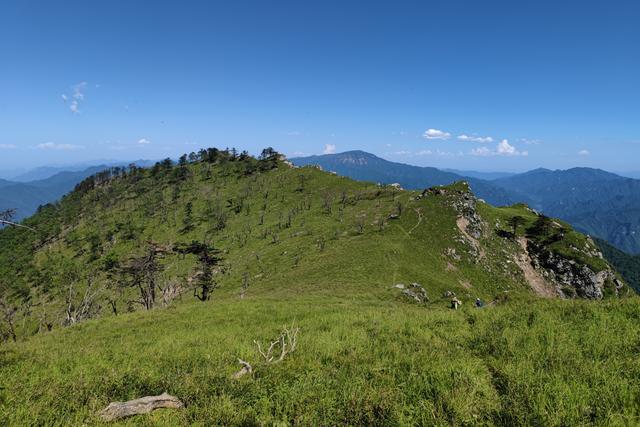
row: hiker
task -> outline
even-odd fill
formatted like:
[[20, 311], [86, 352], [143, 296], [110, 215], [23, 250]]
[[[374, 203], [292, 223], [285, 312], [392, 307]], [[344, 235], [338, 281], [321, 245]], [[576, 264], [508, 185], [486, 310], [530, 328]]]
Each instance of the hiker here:
[[458, 298], [454, 296], [451, 300], [451, 308], [455, 310], [459, 309], [458, 308], [462, 303]]
[[476, 308], [480, 308], [484, 307], [484, 304], [482, 300], [479, 299], [481, 298], [476, 298], [475, 305]]

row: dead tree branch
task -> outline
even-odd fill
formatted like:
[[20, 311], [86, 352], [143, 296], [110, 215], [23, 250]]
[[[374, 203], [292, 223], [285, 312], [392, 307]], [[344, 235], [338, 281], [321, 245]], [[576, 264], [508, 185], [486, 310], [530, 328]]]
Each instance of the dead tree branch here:
[[289, 327], [283, 329], [279, 337], [275, 341], [271, 342], [268, 348], [264, 350], [259, 342], [255, 340], [254, 341], [260, 354], [267, 364], [280, 362], [284, 359], [286, 355], [295, 351], [297, 346], [297, 339], [299, 331], [298, 327], [287, 328]]

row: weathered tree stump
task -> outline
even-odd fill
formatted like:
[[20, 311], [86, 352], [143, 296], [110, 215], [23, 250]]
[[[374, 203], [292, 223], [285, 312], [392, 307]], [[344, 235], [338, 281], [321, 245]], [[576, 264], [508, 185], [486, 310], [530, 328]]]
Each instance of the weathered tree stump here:
[[183, 403], [177, 398], [168, 394], [166, 392], [158, 396], [148, 396], [125, 402], [111, 402], [104, 410], [100, 412], [100, 416], [107, 421], [111, 421], [130, 416], [149, 413], [156, 409], [163, 408], [179, 409], [184, 407]]

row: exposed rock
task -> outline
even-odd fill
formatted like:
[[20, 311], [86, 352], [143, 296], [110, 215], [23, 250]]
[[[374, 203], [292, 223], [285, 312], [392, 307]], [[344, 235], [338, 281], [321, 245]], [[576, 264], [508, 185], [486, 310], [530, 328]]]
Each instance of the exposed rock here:
[[614, 271], [607, 269], [597, 272], [591, 269], [588, 265], [576, 262], [551, 251], [544, 247], [533, 242], [529, 241], [527, 245], [527, 250], [531, 257], [533, 266], [542, 271], [546, 279], [556, 284], [558, 292], [565, 297], [571, 298], [576, 297], [591, 299], [602, 299], [605, 286], [610, 285], [616, 294], [625, 286], [616, 276]]
[[156, 396], [149, 396], [125, 402], [111, 402], [99, 415], [106, 421], [111, 421], [135, 415], [151, 413], [154, 409], [164, 408], [179, 409], [184, 407], [183, 403], [177, 398], [166, 393]]
[[461, 259], [460, 255], [458, 255], [455, 249], [456, 248], [446, 248], [445, 252], [445, 256], [456, 261], [458, 261]]
[[419, 303], [425, 303], [429, 301], [429, 299], [426, 290], [422, 286], [417, 283], [412, 283], [408, 288], [403, 290], [402, 294], [409, 298], [410, 298]]
[[397, 284], [392, 287], [394, 288], [401, 289], [405, 289], [405, 285], [403, 284]]
[[476, 209], [477, 198], [469, 191], [461, 191], [458, 196], [453, 199], [453, 206], [461, 217], [465, 219], [465, 231], [471, 236], [476, 239], [480, 239], [482, 236], [484, 228], [484, 223]]

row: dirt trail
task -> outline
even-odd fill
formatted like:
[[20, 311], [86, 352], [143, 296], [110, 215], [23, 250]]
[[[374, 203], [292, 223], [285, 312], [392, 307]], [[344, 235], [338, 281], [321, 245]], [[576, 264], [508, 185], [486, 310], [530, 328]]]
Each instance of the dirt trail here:
[[553, 286], [548, 283], [543, 277], [532, 265], [530, 257], [527, 250], [527, 246], [528, 240], [524, 237], [519, 237], [518, 242], [523, 250], [523, 253], [519, 254], [515, 257], [515, 262], [523, 272], [526, 280], [531, 287], [539, 296], [548, 297], [548, 298], [557, 296]]
[[469, 224], [468, 219], [462, 216], [457, 218], [456, 224], [461, 233], [467, 238], [478, 254], [480, 259], [485, 258], [485, 252], [480, 244], [477, 239], [476, 239], [467, 232], [466, 229]]
[[423, 219], [423, 217], [422, 210], [418, 208], [419, 209], [415, 209], [415, 211], [418, 217], [418, 221], [417, 222], [408, 232], [409, 235], [420, 225]]

